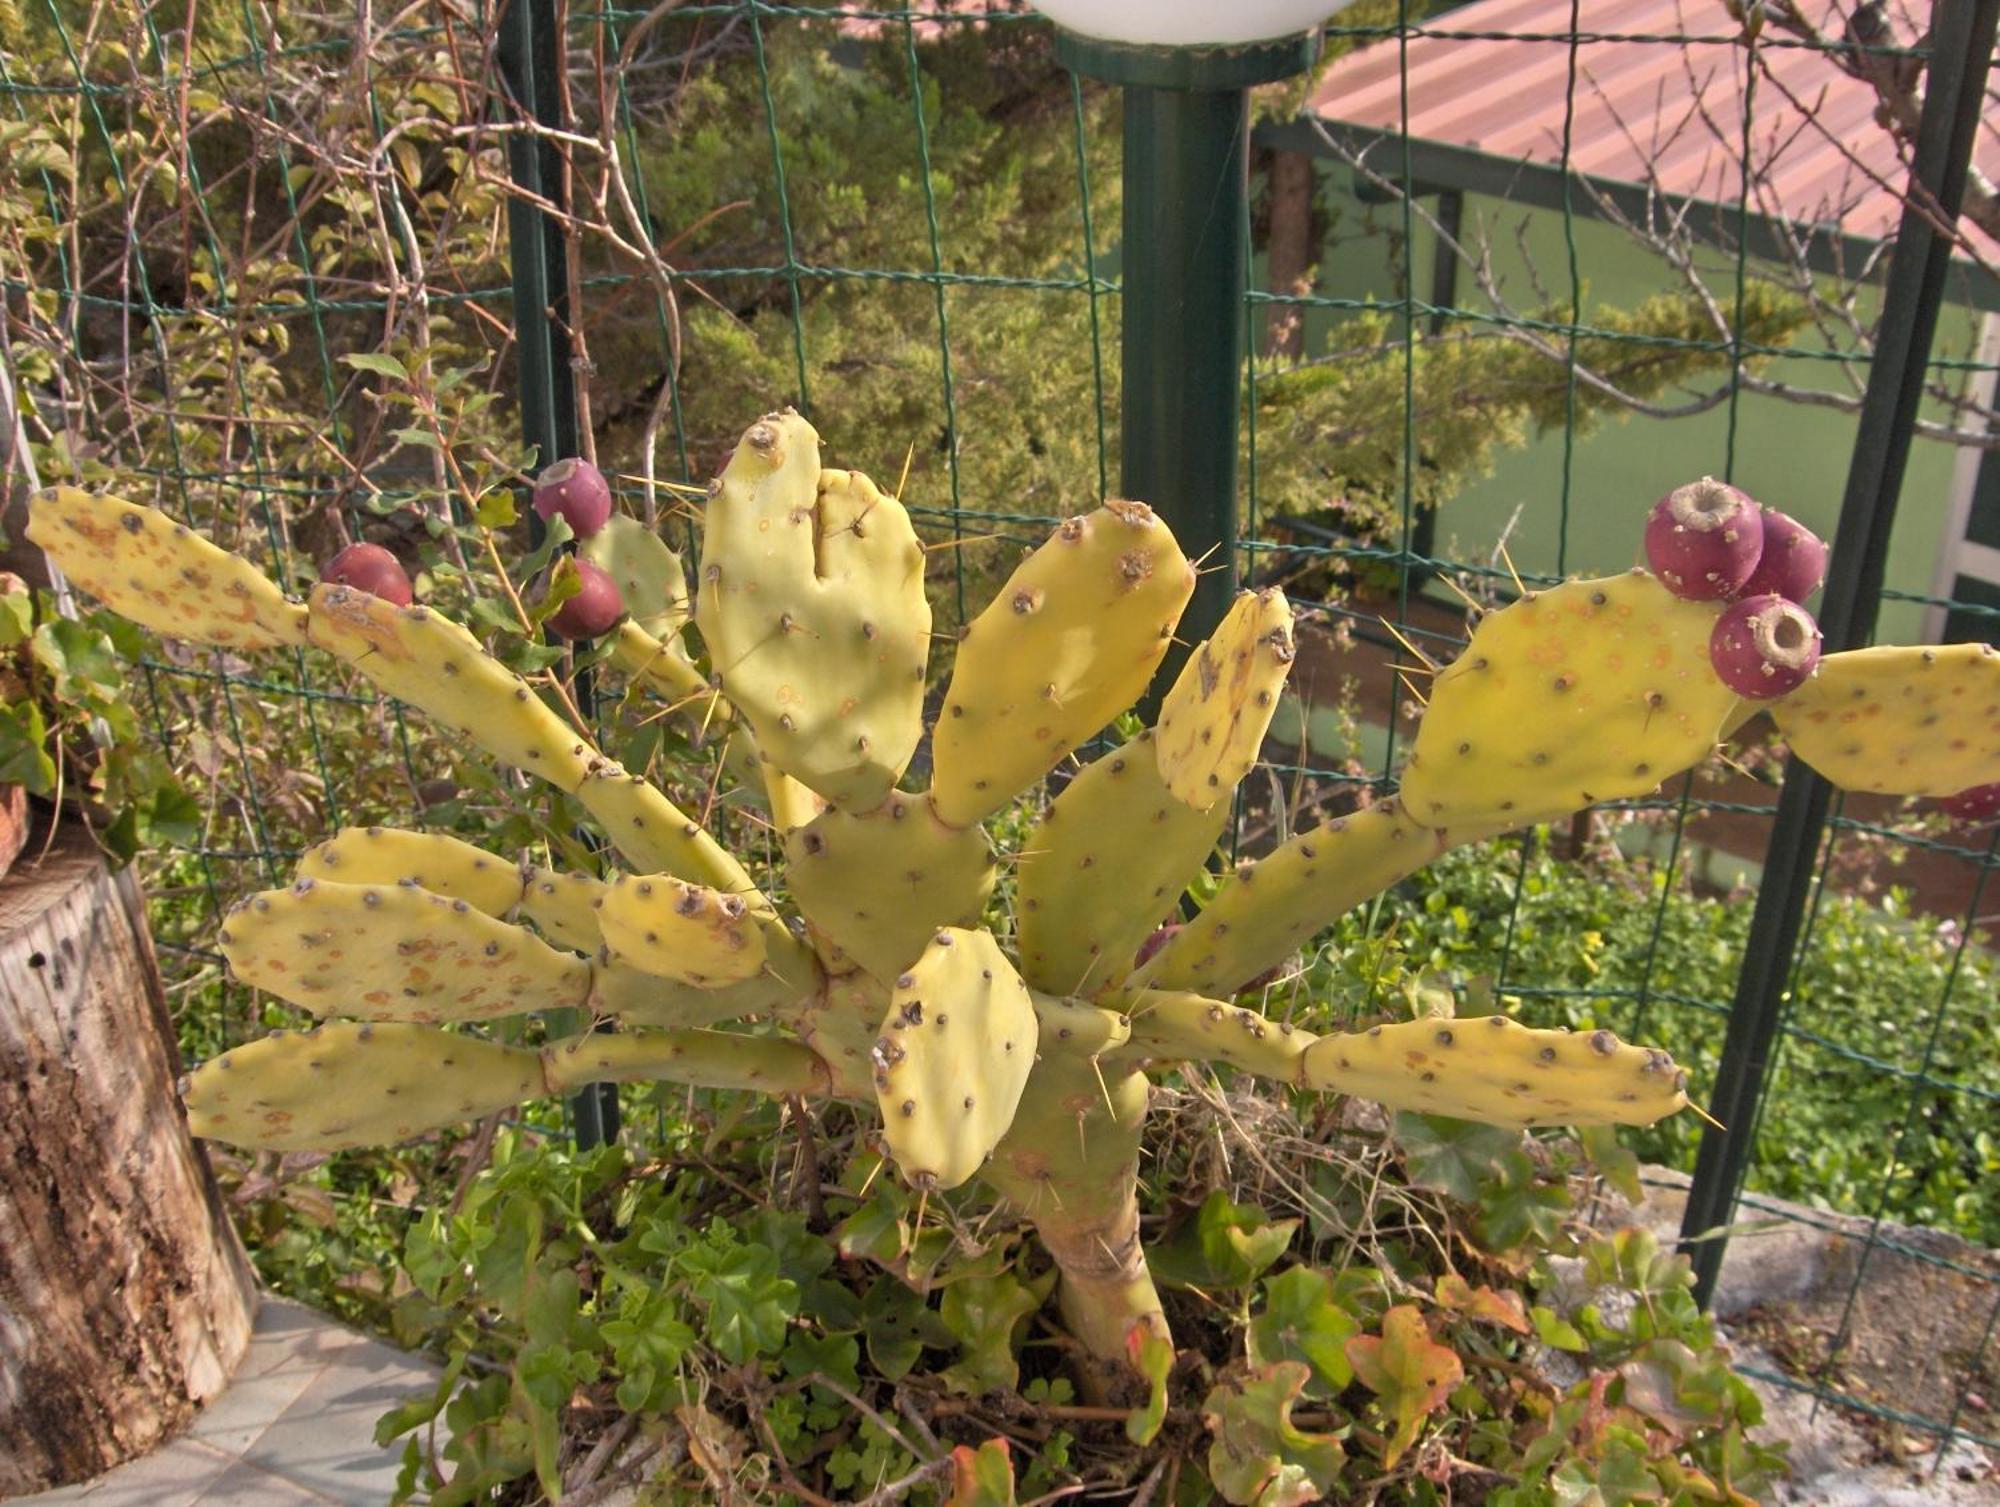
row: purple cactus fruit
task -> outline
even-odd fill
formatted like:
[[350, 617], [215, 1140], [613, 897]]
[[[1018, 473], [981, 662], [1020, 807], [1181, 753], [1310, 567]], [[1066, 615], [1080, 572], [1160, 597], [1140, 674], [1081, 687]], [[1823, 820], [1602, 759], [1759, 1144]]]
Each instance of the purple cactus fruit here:
[[1955, 820], [1969, 824], [1983, 824], [2000, 818], [2000, 783], [1989, 783], [1972, 787], [1939, 800], [1939, 808]]
[[1145, 966], [1182, 928], [1179, 924], [1168, 924], [1160, 927], [1145, 938], [1140, 945], [1135, 956], [1134, 971]]
[[532, 507], [545, 520], [560, 514], [567, 521], [572, 532], [577, 538], [588, 538], [602, 529], [612, 512], [613, 500], [608, 483], [598, 468], [587, 460], [573, 457], [557, 461], [542, 471], [536, 481], [532, 497]]
[[624, 615], [625, 609], [618, 587], [610, 575], [590, 562], [576, 558], [573, 563], [581, 580], [578, 591], [562, 603], [547, 624], [562, 637], [572, 640], [596, 638], [610, 631]]
[[1720, 679], [1742, 698], [1766, 699], [1790, 693], [1810, 676], [1820, 657], [1821, 634], [1811, 615], [1798, 605], [1774, 594], [1743, 598], [1730, 606], [1715, 623], [1710, 642], [1710, 661]]
[[389, 550], [377, 544], [361, 542], [348, 545], [337, 553], [321, 571], [322, 581], [344, 585], [372, 595], [398, 606], [409, 606], [414, 598], [412, 584], [403, 566]]
[[1742, 596], [1774, 594], [1800, 604], [1821, 586], [1827, 572], [1828, 547], [1813, 531], [1784, 513], [1767, 507], [1762, 512], [1763, 536], [1762, 552], [1756, 567], [1742, 588]]
[[1708, 477], [1675, 489], [1655, 505], [1648, 517], [1644, 539], [1647, 564], [1674, 595], [1688, 601], [1726, 600], [1736, 595], [1757, 567], [1763, 543], [1763, 524], [1759, 505], [1745, 493]]

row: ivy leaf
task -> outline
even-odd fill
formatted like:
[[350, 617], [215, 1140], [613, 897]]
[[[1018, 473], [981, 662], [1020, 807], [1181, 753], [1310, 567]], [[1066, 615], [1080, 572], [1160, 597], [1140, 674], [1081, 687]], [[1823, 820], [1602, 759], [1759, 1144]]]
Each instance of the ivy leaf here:
[[519, 518], [515, 497], [511, 487], [496, 486], [482, 493], [474, 503], [473, 522], [480, 528], [495, 530], [510, 526]]
[[872, 1365], [889, 1381], [899, 1380], [912, 1369], [926, 1345], [941, 1349], [953, 1345], [954, 1337], [923, 1298], [894, 1277], [882, 1276], [872, 1285], [861, 1304], [862, 1334]]
[[178, 785], [169, 785], [154, 792], [140, 819], [141, 836], [148, 846], [167, 844], [194, 846], [202, 833], [203, 813], [198, 801]]
[[[782, 1357], [783, 1370], [790, 1377], [801, 1378], [817, 1373], [854, 1390], [859, 1390], [858, 1364], [860, 1353], [860, 1343], [851, 1335], [816, 1336], [804, 1329], [794, 1329], [787, 1338]], [[816, 1386], [815, 1394], [829, 1401], [836, 1395]]]
[[1446, 1117], [1400, 1112], [1394, 1117], [1392, 1135], [1404, 1153], [1408, 1178], [1413, 1185], [1435, 1190], [1466, 1203], [1478, 1201], [1482, 1185], [1499, 1174], [1504, 1156], [1519, 1149], [1521, 1132]]
[[1424, 1418], [1438, 1407], [1463, 1377], [1463, 1368], [1455, 1351], [1432, 1340], [1419, 1310], [1413, 1305], [1398, 1305], [1384, 1315], [1382, 1336], [1357, 1336], [1346, 1343], [1346, 1353], [1357, 1377], [1377, 1396], [1383, 1411], [1396, 1425], [1383, 1453], [1383, 1468], [1390, 1469], [1414, 1440]]
[[1326, 1499], [1345, 1458], [1341, 1443], [1335, 1436], [1306, 1434], [1291, 1423], [1291, 1408], [1312, 1373], [1302, 1362], [1282, 1362], [1241, 1380], [1216, 1385], [1202, 1404], [1203, 1419], [1214, 1437], [1207, 1459], [1210, 1480], [1225, 1500], [1239, 1507], [1297, 1507]]
[[399, 358], [384, 352], [344, 353], [340, 358], [343, 364], [362, 371], [401, 381], [409, 379], [407, 370]]
[[1128, 1439], [1141, 1446], [1150, 1444], [1157, 1436], [1164, 1422], [1168, 1404], [1167, 1381], [1175, 1359], [1174, 1343], [1155, 1326], [1141, 1319], [1133, 1322], [1126, 1335], [1127, 1354], [1133, 1368], [1149, 1385], [1148, 1401], [1143, 1408], [1132, 1410], [1124, 1426]]
[[0, 707], [0, 784], [24, 785], [32, 794], [45, 795], [54, 791], [56, 766], [46, 749], [47, 729], [39, 706], [32, 702], [24, 702], [13, 706]]
[[681, 1264], [691, 1277], [694, 1297], [707, 1308], [706, 1336], [723, 1358], [740, 1365], [759, 1355], [776, 1352], [783, 1344], [790, 1320], [797, 1311], [798, 1286], [779, 1274], [777, 1257], [770, 1249], [742, 1244], [720, 1252], [710, 1245], [695, 1245], [682, 1255]]
[[90, 705], [103, 698], [115, 698], [121, 691], [126, 672], [107, 635], [74, 620], [57, 616], [42, 624], [33, 635], [33, 657], [53, 674], [57, 697]]
[[1585, 1353], [1589, 1344], [1578, 1329], [1551, 1309], [1537, 1305], [1529, 1314], [1536, 1334], [1542, 1343], [1550, 1348], [1572, 1353]]
[[1295, 1219], [1273, 1221], [1256, 1205], [1234, 1203], [1219, 1189], [1209, 1195], [1193, 1218], [1186, 1221], [1148, 1257], [1155, 1279], [1173, 1285], [1209, 1291], [1247, 1288], [1288, 1249], [1299, 1222]]
[[1501, 1159], [1500, 1177], [1479, 1191], [1475, 1230], [1484, 1247], [1494, 1252], [1508, 1252], [1530, 1243], [1564, 1249], [1568, 1247], [1562, 1236], [1562, 1224], [1572, 1205], [1564, 1188], [1542, 1181], [1528, 1155], [1516, 1148]]
[[952, 1450], [953, 1491], [944, 1507], [1016, 1507], [1014, 1475], [1005, 1440], [996, 1438], [985, 1442], [976, 1449], [962, 1445]]
[[1636, 1206], [1644, 1202], [1644, 1191], [1639, 1174], [1640, 1163], [1637, 1154], [1621, 1142], [1616, 1125], [1580, 1126], [1576, 1133], [1590, 1163], [1604, 1179], [1630, 1203]]
[[1436, 1299], [1441, 1307], [1506, 1328], [1524, 1335], [1533, 1332], [1521, 1296], [1514, 1292], [1499, 1292], [1484, 1284], [1474, 1289], [1456, 1273], [1439, 1276], [1436, 1285]]
[[1013, 1391], [1018, 1387], [1019, 1371], [1012, 1344], [1016, 1327], [1039, 1309], [1053, 1285], [1054, 1271], [1026, 1285], [1010, 1273], [959, 1280], [944, 1290], [939, 1317], [963, 1349], [962, 1359], [942, 1373], [947, 1387], [975, 1396], [992, 1390]]
[[1265, 1308], [1249, 1325], [1248, 1346], [1251, 1362], [1265, 1368], [1282, 1361], [1302, 1361], [1310, 1367], [1315, 1394], [1336, 1394], [1351, 1381], [1353, 1372], [1343, 1347], [1361, 1328], [1356, 1318], [1336, 1301], [1333, 1282], [1328, 1273], [1300, 1265], [1264, 1281]]
[[27, 640], [34, 631], [34, 602], [32, 594], [26, 591], [11, 591], [0, 595], [0, 648], [10, 648]]

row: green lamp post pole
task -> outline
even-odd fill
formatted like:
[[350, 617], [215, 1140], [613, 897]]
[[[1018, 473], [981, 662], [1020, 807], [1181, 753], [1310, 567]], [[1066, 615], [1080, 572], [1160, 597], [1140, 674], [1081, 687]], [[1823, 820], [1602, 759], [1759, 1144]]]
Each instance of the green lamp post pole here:
[[[1241, 45], [1165, 46], [1106, 41], [1058, 29], [1057, 54], [1077, 74], [1122, 86], [1124, 99], [1123, 300], [1120, 491], [1155, 508], [1204, 572], [1179, 631], [1183, 643], [1198, 642], [1218, 623], [1235, 595], [1238, 440], [1248, 247], [1248, 89], [1310, 68], [1318, 53], [1318, 32]], [[1171, 652], [1155, 685], [1169, 684], [1187, 650]]]

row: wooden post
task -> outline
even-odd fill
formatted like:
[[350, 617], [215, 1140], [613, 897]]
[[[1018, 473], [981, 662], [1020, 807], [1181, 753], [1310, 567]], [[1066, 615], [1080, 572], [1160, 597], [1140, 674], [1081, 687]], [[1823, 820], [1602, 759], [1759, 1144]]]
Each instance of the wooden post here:
[[180, 1064], [137, 885], [129, 873], [111, 875], [80, 820], [69, 816], [44, 860], [34, 861], [46, 833], [35, 834], [21, 863], [0, 885], [0, 1498], [85, 1479], [153, 1448], [225, 1385], [248, 1340], [256, 1301], [254, 1279], [205, 1160], [188, 1133], [175, 1089]]

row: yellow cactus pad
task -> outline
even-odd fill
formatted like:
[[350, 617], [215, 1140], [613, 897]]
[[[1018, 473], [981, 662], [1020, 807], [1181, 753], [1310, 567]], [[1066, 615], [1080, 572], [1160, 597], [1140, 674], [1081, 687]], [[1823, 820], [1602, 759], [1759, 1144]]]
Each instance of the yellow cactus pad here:
[[546, 780], [567, 792], [581, 785], [594, 757], [576, 730], [539, 698], [523, 679], [493, 659], [467, 630], [423, 605], [400, 607], [350, 587], [323, 583], [314, 589], [308, 603], [307, 634], [313, 643], [353, 666], [384, 692], [419, 709], [436, 722], [461, 733], [504, 763]]
[[1132, 977], [1133, 986], [1208, 994], [1232, 994], [1261, 973], [1282, 963], [1292, 952], [1347, 911], [1435, 859], [1450, 845], [1449, 835], [1411, 822], [1398, 801], [1388, 800], [1288, 840], [1255, 865], [1243, 867], [1225, 881], [1209, 904]]
[[680, 634], [692, 615], [686, 572], [680, 556], [640, 520], [614, 513], [594, 535], [578, 543], [577, 554], [610, 575], [618, 587], [630, 623], [685, 663], [686, 652]]
[[609, 762], [600, 762], [575, 790], [578, 799], [602, 827], [608, 840], [636, 871], [667, 874], [741, 898], [753, 910], [768, 912], [770, 907], [740, 863], [693, 820], [650, 783]]
[[703, 987], [738, 982], [762, 972], [767, 952], [763, 933], [742, 898], [660, 875], [621, 877], [607, 887], [598, 916], [605, 944], [628, 964], [655, 975]]
[[1963, 643], [1930, 647], [1878, 647], [1824, 656], [1814, 676], [1785, 698], [1769, 704], [1774, 721], [1792, 750], [1831, 782], [1846, 789], [1887, 794], [1942, 797], [2000, 779], [2000, 654], [1986, 644]]
[[222, 950], [237, 977], [320, 1015], [425, 1023], [483, 1019], [583, 1004], [590, 989], [590, 968], [582, 959], [552, 949], [530, 932], [482, 913], [465, 900], [452, 900], [414, 888], [307, 881], [254, 895], [230, 914], [220, 935]]
[[305, 1033], [280, 1032], [236, 1048], [200, 1066], [181, 1085], [191, 1132], [198, 1136], [249, 1149], [287, 1151], [332, 1151], [397, 1143], [448, 1126], [484, 1117], [548, 1093], [539, 1054], [424, 1025], [333, 1023]]
[[1315, 1035], [1251, 1011], [1188, 992], [1139, 991], [1120, 1001], [1130, 1013], [1131, 1033], [1120, 1054], [1124, 1058], [1143, 1057], [1160, 1063], [1187, 1060], [1225, 1062], [1240, 1069], [1280, 1080], [1296, 1080], [1302, 1054], [1316, 1039]]
[[1650, 575], [1640, 571], [1616, 577], [1574, 581], [1525, 597], [1483, 618], [1457, 659], [1432, 679], [1429, 703], [1402, 780], [1401, 797], [1411, 816], [1431, 827], [1457, 827], [1544, 820], [1606, 800], [1644, 795], [1708, 756], [1737, 700], [1711, 669], [1708, 643], [1722, 604], [1681, 601]]
[[587, 954], [594, 953], [602, 943], [596, 908], [605, 890], [604, 882], [588, 875], [537, 867], [527, 873], [524, 891], [519, 903], [519, 915], [533, 924], [542, 935], [556, 945]]
[[1129, 975], [1139, 945], [1176, 907], [1185, 887], [1213, 850], [1230, 814], [1230, 803], [1220, 800], [1204, 811], [1178, 800], [1163, 781], [1155, 754], [1155, 733], [1147, 732], [1083, 769], [1050, 805], [1023, 844], [1018, 864], [1017, 924], [1022, 972], [1033, 986], [1058, 994], [1091, 996]]
[[816, 983], [768, 971], [739, 982], [709, 988], [649, 974], [610, 955], [600, 958], [594, 968], [589, 1007], [597, 1015], [614, 1017], [631, 1026], [675, 1030], [702, 1027], [728, 1021], [784, 1014], [809, 998]]
[[874, 1102], [872, 1050], [889, 1002], [889, 987], [865, 971], [856, 970], [828, 979], [821, 994], [807, 1004], [793, 1023], [800, 1037], [826, 1062], [830, 1075], [830, 1092], [837, 1097], [864, 1102]]
[[1195, 573], [1165, 525], [1142, 503], [1113, 502], [1087, 515], [1069, 519], [1015, 570], [992, 603], [967, 628], [934, 735], [933, 801], [942, 820], [967, 827], [995, 811], [1125, 710], [1145, 691], [1195, 585]]
[[915, 962], [939, 927], [977, 924], [997, 876], [986, 836], [980, 828], [951, 828], [938, 820], [924, 796], [892, 793], [881, 806], [865, 814], [851, 814], [835, 807], [785, 835], [785, 850], [793, 896], [828, 956], [830, 970], [838, 971], [846, 958], [887, 982]]
[[1034, 1064], [1040, 1028], [1031, 995], [989, 932], [944, 928], [936, 934], [922, 956], [897, 978], [872, 1056], [875, 1087], [890, 1153], [908, 1182], [921, 1189], [949, 1189], [972, 1177], [1008, 1129]]
[[1648, 1125], [1686, 1106], [1685, 1079], [1667, 1052], [1622, 1044], [1608, 1029], [1584, 1033], [1528, 1028], [1499, 1015], [1453, 1020], [1427, 1018], [1317, 1039], [1300, 1058], [1300, 1081], [1308, 1088], [1354, 1095], [1398, 1109], [1506, 1125], [1535, 1126]]
[[28, 535], [74, 583], [117, 612], [166, 637], [234, 649], [290, 647], [305, 642], [306, 612], [249, 562], [223, 549], [156, 509], [60, 485], [36, 495], [31, 501]]
[[412, 886], [449, 899], [462, 899], [487, 916], [506, 917], [521, 902], [527, 879], [519, 865], [448, 835], [375, 826], [347, 828], [305, 852], [299, 864], [296, 877], [346, 884]]
[[814, 1052], [796, 1042], [705, 1030], [592, 1034], [552, 1044], [544, 1049], [551, 1086], [567, 1093], [594, 1082], [656, 1081], [727, 1090], [753, 1090], [775, 1095], [797, 1094], [824, 1095], [830, 1086], [827, 1069]]
[[703, 735], [726, 728], [734, 720], [728, 702], [710, 689], [704, 676], [695, 667], [677, 638], [665, 642], [628, 617], [612, 631], [610, 662], [626, 676], [658, 694], [679, 709], [682, 722]]
[[1040, 1050], [1078, 1052], [1093, 1055], [1118, 1049], [1131, 1038], [1133, 1023], [1129, 1016], [1077, 1000], [1036, 992], [1032, 996], [1040, 1030]]
[[924, 552], [901, 505], [858, 473], [819, 469], [818, 436], [804, 419], [789, 410], [765, 416], [748, 429], [712, 492], [706, 510], [697, 619], [720, 684], [755, 732], [760, 748], [777, 766], [838, 806], [870, 811], [892, 790], [919, 741], [931, 614], [924, 588]]
[[1194, 651], [1164, 700], [1154, 729], [1156, 755], [1166, 787], [1183, 803], [1205, 811], [1227, 797], [1257, 759], [1294, 656], [1291, 609], [1281, 590], [1241, 593], [1213, 634]]

